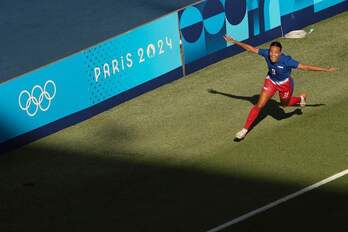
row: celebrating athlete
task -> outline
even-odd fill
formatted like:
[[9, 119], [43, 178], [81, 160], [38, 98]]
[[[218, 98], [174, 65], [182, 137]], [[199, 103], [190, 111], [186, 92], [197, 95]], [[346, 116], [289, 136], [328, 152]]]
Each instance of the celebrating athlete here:
[[229, 43], [235, 44], [250, 52], [263, 56], [266, 61], [269, 70], [264, 82], [264, 85], [262, 89], [257, 103], [251, 109], [243, 129], [236, 134], [236, 139], [241, 140], [246, 136], [253, 123], [258, 116], [261, 110], [274, 95], [278, 90], [281, 104], [283, 107], [290, 106], [299, 105], [302, 107], [306, 105], [306, 95], [304, 92], [298, 96], [293, 96], [294, 84], [291, 74], [292, 69], [298, 69], [308, 71], [317, 71], [332, 72], [337, 70], [334, 68], [326, 68], [303, 64], [282, 53], [282, 45], [278, 42], [272, 42], [269, 49], [261, 49], [248, 44], [236, 41], [231, 37], [225, 34], [224, 39]]

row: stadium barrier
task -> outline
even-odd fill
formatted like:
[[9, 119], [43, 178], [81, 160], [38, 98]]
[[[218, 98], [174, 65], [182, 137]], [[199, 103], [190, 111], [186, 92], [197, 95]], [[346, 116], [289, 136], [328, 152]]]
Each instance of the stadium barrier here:
[[90, 48], [7, 82], [0, 85], [1, 110], [0, 147], [2, 152], [32, 141], [57, 131], [73, 124], [89, 118], [114, 106], [175, 79], [183, 77], [177, 11], [114, 38], [110, 39]]
[[187, 75], [193, 72], [225, 58], [236, 54], [242, 51], [241, 48], [228, 44], [223, 40], [223, 35], [228, 34], [237, 40], [244, 41], [253, 45], [259, 45], [278, 37], [280, 37], [292, 30], [301, 28], [342, 12], [347, 11], [348, 7], [348, 0], [206, 0], [190, 6], [179, 11], [179, 21], [185, 60], [185, 70]]
[[87, 119], [132, 98], [242, 51], [239, 47], [229, 45], [221, 37], [226, 34], [232, 35], [235, 39], [258, 45], [283, 35], [293, 29], [298, 29], [345, 11], [348, 9], [348, 1], [342, 0], [205, 0], [184, 8], [89, 48], [29, 73], [25, 74], [7, 82], [0, 84], [1, 105], [0, 109], [2, 118], [0, 128], [0, 153], [4, 152], [30, 142]]

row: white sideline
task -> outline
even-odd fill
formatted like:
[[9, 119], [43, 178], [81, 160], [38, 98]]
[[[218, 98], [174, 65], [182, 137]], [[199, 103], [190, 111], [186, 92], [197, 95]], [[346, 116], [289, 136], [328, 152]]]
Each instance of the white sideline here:
[[319, 187], [335, 180], [344, 176], [348, 174], [348, 169], [345, 170], [325, 179], [312, 185], [302, 189], [292, 194], [286, 196], [273, 202], [262, 207], [252, 211], [234, 219], [227, 222], [221, 225], [211, 229], [206, 232], [216, 232], [226, 228], [232, 225], [247, 219], [258, 214], [283, 203], [289, 200], [299, 196], [303, 194]]

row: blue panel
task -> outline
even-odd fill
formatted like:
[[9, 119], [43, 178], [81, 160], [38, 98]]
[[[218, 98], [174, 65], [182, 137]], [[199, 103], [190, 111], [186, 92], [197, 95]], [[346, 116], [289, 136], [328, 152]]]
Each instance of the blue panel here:
[[[201, 58], [211, 53], [226, 47], [226, 43], [223, 38], [226, 33], [224, 1], [212, 0], [206, 0], [208, 1], [201, 2], [189, 7], [194, 14], [200, 14], [203, 19], [203, 22], [198, 22], [195, 20], [195, 23], [189, 22], [190, 20], [191, 19], [185, 16], [186, 9], [183, 10], [178, 14], [181, 15], [179, 25], [186, 25], [186, 27], [181, 26], [182, 40], [185, 56], [185, 63], [189, 63]], [[182, 20], [187, 20], [188, 22], [182, 23]], [[196, 19], [201, 17], [195, 17]]]
[[267, 31], [281, 25], [281, 20], [280, 11], [279, 0], [265, 0], [264, 7], [264, 12], [265, 26], [265, 30]]
[[259, 6], [258, 0], [247, 0], [247, 10], [249, 11], [257, 9]]
[[208, 32], [210, 34], [216, 34], [222, 30], [225, 26], [225, 14], [223, 13], [221, 13], [217, 15], [204, 20], [204, 25], [206, 32]]
[[[89, 108], [70, 115], [48, 124], [44, 126], [6, 141], [6, 142], [0, 144], [0, 154], [4, 153], [26, 144], [56, 132], [60, 130], [90, 118], [113, 107], [147, 92], [165, 84], [178, 79], [183, 76], [183, 72], [182, 67], [178, 68], [150, 81], [140, 85], [130, 90], [124, 92], [93, 106]], [[7, 128], [3, 125], [1, 125], [1, 129], [8, 131], [9, 128]]]
[[216, 22], [217, 21], [219, 21], [219, 25], [221, 24], [220, 22], [221, 20], [223, 24], [223, 27], [219, 26], [220, 30], [218, 31], [215, 30], [214, 32], [216, 33], [212, 34], [206, 29], [205, 31], [206, 31], [205, 35], [207, 54], [209, 54], [222, 49], [226, 48], [226, 42], [223, 37], [226, 33], [225, 19], [224, 14], [221, 14], [212, 18], [217, 18]]
[[[242, 22], [238, 25], [230, 25], [226, 19], [226, 28], [227, 34], [231, 36], [236, 39], [236, 40], [241, 41], [245, 40], [249, 38], [249, 28], [248, 24], [249, 24], [247, 13], [246, 11]], [[230, 46], [230, 44], [227, 45]]]
[[254, 34], [253, 35], [255, 36], [259, 34], [260, 34], [260, 25], [259, 12], [258, 10], [254, 10], [252, 16], [253, 14], [252, 18], [253, 16], [253, 30]]
[[247, 11], [247, 5], [246, 0], [226, 0], [225, 7], [225, 11], [226, 17], [228, 21], [231, 25], [236, 25], [240, 24], [243, 19], [244, 19], [246, 11]]
[[7, 99], [0, 102], [0, 112], [2, 116], [2, 124], [8, 125], [8, 129], [0, 131], [0, 143], [43, 126], [67, 116], [90, 107], [154, 79], [182, 66], [181, 62], [178, 21], [177, 13], [173, 13], [120, 36], [112, 39], [28, 74], [0, 85], [0, 99]]
[[[11, 127], [6, 131], [0, 131], [0, 142], [37, 128], [69, 114], [80, 110], [89, 105], [89, 98], [87, 76], [81, 67], [83, 63], [83, 56], [81, 53], [41, 69], [5, 83], [0, 86], [0, 95], [1, 99], [7, 99], [1, 102], [0, 112], [2, 116], [2, 123], [8, 123]], [[50, 101], [50, 106], [46, 105], [44, 101]]]
[[314, 11], [317, 12], [321, 11], [330, 7], [336, 5], [345, 1], [346, 0], [314, 0]]
[[[229, 57], [244, 51], [244, 50], [237, 46], [231, 46], [225, 49], [222, 49], [214, 53], [204, 56], [197, 60], [186, 65], [186, 73], [189, 74], [207, 66], [214, 63], [219, 61], [227, 57]], [[262, 33], [262, 36], [252, 38], [245, 41], [245, 43], [247, 43], [255, 46], [266, 42], [281, 36], [281, 31], [280, 26], [269, 31]]]
[[[226, 33], [238, 40], [253, 43], [257, 45], [270, 39], [278, 37], [290, 30], [302, 28], [307, 25], [332, 16], [348, 9], [348, 1], [328, 0], [230, 0], [220, 0], [218, 3], [213, 0], [206, 0], [198, 3], [194, 6], [201, 14], [206, 16], [203, 24], [199, 23], [190, 26], [190, 30], [181, 27], [181, 31], [186, 41], [183, 41], [186, 72], [190, 73], [217, 61], [229, 55], [234, 55], [230, 51], [238, 52], [243, 51], [235, 46], [225, 43], [225, 47], [221, 43], [221, 35], [224, 30], [219, 19], [210, 18], [220, 13], [220, 2], [224, 6], [225, 16], [225, 27]], [[314, 10], [315, 6], [313, 1], [316, 1], [317, 9], [326, 8], [316, 13]], [[205, 32], [203, 37], [202, 30]], [[329, 6], [333, 7], [325, 8]], [[211, 16], [207, 18], [207, 15]]]
[[185, 28], [181, 29], [181, 31], [183, 38], [184, 39], [188, 42], [193, 43], [199, 39], [203, 33], [203, 28], [204, 26], [203, 21], [198, 23], [197, 23]]
[[93, 48], [87, 50], [83, 53], [88, 57], [85, 61], [85, 67], [89, 72], [89, 79], [90, 91], [95, 97], [93, 103], [97, 103], [134, 87], [150, 80], [176, 68], [181, 65], [177, 17], [175, 13], [172, 15], [139, 28], [114, 40], [108, 41]]
[[182, 12], [182, 14], [180, 18], [180, 28], [185, 28], [197, 23], [202, 22], [203, 18], [200, 12], [196, 7], [192, 6], [187, 8]]
[[207, 19], [211, 17], [215, 16], [223, 12], [224, 12], [224, 7], [222, 3], [220, 1], [216, 0], [207, 0], [203, 6], [202, 15], [203, 15], [203, 19]]
[[295, 12], [301, 10], [305, 8], [313, 5], [313, 0], [284, 0], [286, 1], [281, 1], [280, 7], [280, 11], [281, 15], [282, 16]]
[[207, 53], [206, 46], [205, 33], [201, 33], [200, 37], [194, 42], [187, 42], [183, 37], [183, 44], [185, 55], [185, 63], [189, 63], [194, 61], [206, 55]]

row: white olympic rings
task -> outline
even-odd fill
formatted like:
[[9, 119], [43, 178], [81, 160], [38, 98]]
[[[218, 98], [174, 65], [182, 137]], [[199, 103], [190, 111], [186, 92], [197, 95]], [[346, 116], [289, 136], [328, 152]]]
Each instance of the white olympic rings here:
[[[43, 89], [40, 85], [35, 85], [31, 91], [30, 93], [28, 90], [22, 90], [20, 94], [19, 95], [18, 101], [20, 109], [26, 112], [28, 116], [32, 117], [36, 115], [39, 109], [44, 112], [48, 110], [50, 108], [51, 102], [55, 96], [56, 94], [56, 85], [53, 80], [48, 80], [45, 84]], [[47, 105], [41, 105], [45, 98], [48, 102]], [[51, 93], [47, 91], [50, 84], [52, 86]], [[40, 91], [40, 95], [36, 96], [35, 95], [35, 91]], [[34, 103], [34, 107], [30, 107], [32, 103], [33, 105]], [[25, 99], [24, 96], [28, 96]], [[23, 100], [24, 102], [26, 104], [23, 104]]]

